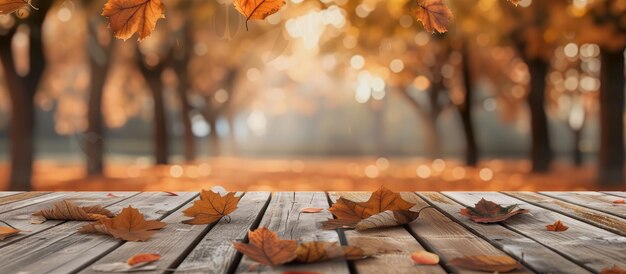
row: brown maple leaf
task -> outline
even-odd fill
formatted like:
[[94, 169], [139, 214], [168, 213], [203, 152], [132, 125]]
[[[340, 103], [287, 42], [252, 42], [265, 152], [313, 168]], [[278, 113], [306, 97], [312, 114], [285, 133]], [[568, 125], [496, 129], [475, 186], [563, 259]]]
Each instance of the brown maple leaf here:
[[356, 202], [340, 197], [329, 210], [339, 219], [354, 220], [361, 220], [382, 212], [389, 210], [408, 210], [415, 205], [402, 199], [399, 193], [392, 192], [392, 191], [381, 186], [377, 191], [373, 192], [370, 198], [365, 202]]
[[21, 232], [21, 231], [12, 227], [6, 226], [0, 226], [0, 240], [3, 240], [7, 238], [17, 234]]
[[101, 219], [93, 223], [83, 226], [80, 230], [80, 232], [87, 233], [99, 233], [111, 235], [116, 238], [128, 241], [144, 241], [149, 239], [156, 231], [166, 226], [166, 223], [153, 220], [146, 221], [137, 208], [128, 207], [123, 209], [121, 213], [113, 218], [109, 218]]
[[369, 256], [364, 250], [358, 247], [350, 246], [342, 246], [336, 242], [328, 242], [315, 241], [311, 242], [306, 242], [298, 245], [296, 251], [296, 257], [293, 262], [306, 263], [313, 263], [331, 260], [338, 258], [343, 258], [347, 260], [358, 260], [366, 258]]
[[436, 31], [440, 33], [444, 33], [448, 31], [447, 27], [450, 22], [453, 18], [453, 15], [451, 11], [442, 0], [418, 0], [418, 7], [415, 13], [417, 20], [422, 22], [425, 30], [429, 32], [433, 32]]
[[527, 210], [518, 208], [517, 205], [513, 205], [504, 207], [493, 202], [485, 200], [483, 197], [479, 202], [475, 204], [475, 207], [468, 207], [461, 209], [460, 213], [465, 216], [468, 216], [472, 220], [479, 223], [491, 223], [504, 221], [509, 218], [515, 215], [530, 212]]
[[240, 200], [240, 197], [235, 197], [235, 192], [230, 192], [223, 196], [216, 192], [210, 191], [202, 190], [200, 197], [201, 199], [194, 202], [193, 206], [183, 211], [184, 215], [189, 217], [193, 217], [193, 219], [183, 221], [183, 223], [196, 225], [205, 224], [210, 224], [231, 213], [237, 209], [237, 205]]
[[116, 38], [126, 40], [133, 36], [134, 32], [138, 34], [138, 40], [140, 41], [149, 36], [155, 28], [158, 20], [164, 17], [164, 12], [165, 8], [161, 0], [108, 0], [104, 7], [103, 11], [101, 15], [110, 18], [110, 27], [114, 33]]
[[557, 220], [554, 224], [548, 225], [546, 225], [547, 230], [557, 232], [566, 231], [569, 227], [564, 225], [560, 220]]
[[48, 220], [63, 220], [86, 221], [93, 221], [105, 218], [108, 218], [116, 216], [112, 212], [99, 205], [82, 207], [79, 207], [70, 200], [64, 200], [54, 203], [50, 209], [45, 209], [32, 214], [31, 223], [36, 224], [40, 224]]
[[600, 274], [626, 274], [626, 269], [624, 269], [616, 265], [614, 265], [610, 268], [605, 268], [601, 270]]
[[497, 272], [501, 273], [508, 272], [515, 270], [523, 269], [523, 266], [518, 262], [512, 258], [508, 256], [484, 255], [480, 255], [476, 256], [465, 256], [453, 259], [447, 264], [465, 269], [472, 270], [492, 272]]
[[428, 208], [433, 208], [431, 207], [424, 207], [417, 211], [405, 210], [388, 210], [371, 216], [358, 222], [354, 227], [358, 231], [375, 228], [397, 226], [407, 224], [415, 220], [419, 217], [422, 210]]
[[273, 14], [280, 10], [285, 4], [285, 0], [234, 0], [234, 5], [237, 11], [238, 11], [246, 17], [246, 29], [248, 28], [247, 24], [249, 20], [263, 20], [268, 16]]
[[0, 14], [5, 15], [10, 14], [24, 8], [30, 7], [36, 10], [38, 9], [31, 4], [31, 0], [0, 0]]
[[294, 240], [282, 240], [272, 231], [264, 227], [249, 232], [248, 235], [249, 243], [234, 243], [234, 247], [241, 253], [262, 264], [274, 266], [283, 264], [292, 261], [296, 256], [297, 242]]

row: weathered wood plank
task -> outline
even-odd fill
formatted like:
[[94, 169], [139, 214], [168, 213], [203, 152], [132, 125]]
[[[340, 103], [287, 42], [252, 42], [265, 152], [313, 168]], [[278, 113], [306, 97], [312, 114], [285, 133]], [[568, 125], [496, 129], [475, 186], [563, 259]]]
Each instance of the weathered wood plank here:
[[[471, 271], [452, 266], [447, 264], [453, 259], [458, 257], [476, 255], [496, 255], [505, 256], [507, 254], [492, 245], [487, 241], [476, 235], [459, 224], [452, 220], [436, 209], [431, 210], [424, 210], [419, 219], [409, 224], [408, 227], [431, 252], [437, 253], [443, 262], [452, 272], [464, 274], [467, 273], [485, 273], [483, 272]], [[421, 198], [413, 193], [402, 193], [405, 200], [415, 203], [421, 207], [429, 205]], [[528, 269], [514, 271], [508, 273], [530, 273]]]
[[3, 213], [18, 209], [26, 206], [30, 206], [39, 203], [54, 199], [69, 193], [71, 192], [59, 192], [55, 193], [39, 192], [25, 192], [14, 195], [4, 197], [0, 198], [0, 213]]
[[[518, 204], [523, 208], [530, 210], [530, 214], [524, 214], [509, 219], [501, 224], [511, 229], [543, 244], [558, 253], [566, 257], [587, 269], [598, 272], [605, 268], [617, 265], [623, 268], [626, 267], [626, 238], [597, 227], [556, 212], [532, 205], [521, 200], [500, 193], [490, 192], [474, 192], [470, 193], [452, 192], [444, 192], [443, 194], [465, 205], [472, 205], [482, 198], [504, 205]], [[570, 228], [562, 232], [555, 232], [547, 231], [546, 225], [553, 223], [559, 219]]]
[[417, 193], [420, 197], [426, 200], [449, 217], [453, 219], [475, 234], [480, 235], [490, 243], [502, 250], [512, 257], [521, 261], [523, 257], [523, 264], [538, 273], [590, 273], [589, 271], [581, 267], [548, 248], [544, 246], [540, 243], [528, 238], [521, 234], [499, 225], [488, 225], [475, 223], [465, 216], [460, 214], [460, 210], [465, 207], [437, 192], [424, 192], [422, 193]]
[[231, 269], [236, 267], [237, 252], [232, 245], [233, 241], [239, 241], [244, 240], [247, 236], [248, 231], [259, 223], [264, 211], [270, 200], [270, 193], [266, 192], [248, 192], [241, 200], [238, 206], [238, 209], [229, 215], [230, 221], [222, 219], [209, 231], [177, 268], [184, 271], [175, 272], [188, 274], [193, 273], [201, 274], [199, 273], [217, 274], [226, 273]]
[[24, 193], [20, 191], [1, 191], [0, 193], [0, 197], [4, 197], [13, 195], [21, 193]]
[[532, 192], [503, 192], [506, 194], [540, 207], [555, 211], [584, 222], [601, 227], [602, 228], [622, 236], [626, 236], [626, 220], [600, 211], [588, 208], [570, 203]]
[[[85, 267], [124, 243], [125, 242], [106, 235], [77, 233], [78, 229], [87, 222], [81, 222], [71, 221], [45, 231], [36, 237], [31, 237], [7, 247], [5, 251], [10, 258], [4, 259], [0, 267], [9, 273], [23, 272], [28, 273], [73, 273]], [[122, 201], [110, 207], [112, 211], [117, 212], [130, 205], [140, 210], [147, 219], [161, 219], [177, 209], [187, 202], [196, 197], [198, 193], [179, 193], [179, 196], [170, 196], [157, 192], [151, 192], [141, 194]]]
[[606, 191], [602, 192], [605, 193], [611, 195], [617, 196], [622, 198], [626, 198], [626, 192], [622, 191]]
[[[380, 254], [372, 258], [353, 262], [356, 269], [359, 274], [395, 273], [447, 273], [440, 265], [417, 265], [410, 259], [411, 253], [422, 250], [425, 250], [409, 232], [403, 227], [392, 227], [394, 228], [373, 229], [359, 232], [352, 230], [345, 230], [344, 233], [347, 244], [375, 251]], [[333, 204], [341, 195], [354, 201], [367, 201], [372, 193], [360, 192], [356, 193], [354, 192], [348, 193], [334, 192], [328, 194]]]
[[[325, 212], [310, 214], [300, 212], [301, 208], [311, 207], [328, 208], [329, 204], [325, 193], [321, 192], [283, 192], [274, 194], [271, 201], [260, 223], [260, 227], [266, 227], [273, 231], [277, 232], [278, 236], [284, 239], [292, 239], [302, 241], [310, 241], [315, 240], [320, 241], [339, 242], [338, 234], [334, 231], [322, 230], [318, 228], [318, 222], [331, 217], [331, 213]], [[326, 273], [349, 273], [348, 267], [345, 260], [336, 260], [314, 264], [298, 265], [285, 265], [271, 268], [266, 266], [261, 266], [246, 256], [243, 257], [236, 271], [238, 273], [281, 273], [287, 271], [308, 271]]]
[[[64, 199], [71, 200], [80, 205], [86, 206], [100, 204], [109, 205], [120, 201], [137, 193], [130, 193], [117, 197], [108, 197], [106, 193], [92, 192], [71, 192], [69, 193], [55, 193], [41, 197], [42, 198], [46, 197], [46, 201], [40, 201], [35, 198], [36, 202], [32, 205], [19, 208], [19, 209], [0, 214], [0, 219], [5, 221], [24, 232], [6, 239], [0, 242], [0, 252], [1, 248], [12, 244], [21, 240], [35, 235], [49, 228], [60, 224], [64, 222], [59, 220], [49, 220], [41, 224], [30, 224], [31, 214], [40, 210], [50, 208], [55, 203]], [[27, 199], [28, 202], [34, 199]]]
[[620, 199], [619, 197], [599, 192], [584, 191], [586, 192], [538, 192], [541, 194], [575, 204], [600, 211], [623, 218], [626, 218], [626, 207], [622, 204], [616, 204], [612, 202], [615, 200]]

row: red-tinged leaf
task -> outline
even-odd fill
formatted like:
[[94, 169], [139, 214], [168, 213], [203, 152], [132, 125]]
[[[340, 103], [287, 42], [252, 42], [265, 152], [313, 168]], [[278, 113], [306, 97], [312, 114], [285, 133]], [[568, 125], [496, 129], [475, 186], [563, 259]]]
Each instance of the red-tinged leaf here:
[[614, 200], [613, 203], [616, 204], [625, 204], [625, 200], [623, 199], [617, 199], [619, 200]]
[[438, 255], [436, 254], [425, 251], [417, 251], [411, 254], [411, 258], [416, 264], [423, 265], [434, 265], [438, 264], [440, 259]]
[[546, 225], [547, 230], [557, 232], [566, 231], [569, 227], [564, 225], [560, 220], [557, 220], [554, 224], [548, 225]]
[[168, 191], [162, 191], [164, 192], [166, 196], [179, 196], [177, 193]]
[[111, 193], [109, 193], [108, 192], [107, 197], [120, 197], [116, 195]]
[[145, 264], [159, 260], [162, 257], [158, 254], [152, 253], [140, 253], [142, 254], [137, 254], [131, 257], [127, 260], [127, 264], [131, 266], [137, 265], [140, 264]]
[[301, 211], [303, 213], [318, 213], [322, 211], [324, 209], [322, 208], [302, 208]]
[[614, 265], [610, 268], [605, 268], [601, 270], [600, 274], [626, 274], [626, 269], [624, 269], [618, 266]]

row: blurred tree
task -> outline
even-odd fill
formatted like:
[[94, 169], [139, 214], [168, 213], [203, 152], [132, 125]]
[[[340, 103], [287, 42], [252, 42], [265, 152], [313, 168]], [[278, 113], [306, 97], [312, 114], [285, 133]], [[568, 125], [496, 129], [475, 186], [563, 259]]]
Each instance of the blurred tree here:
[[[0, 27], [0, 58], [6, 77], [6, 81], [11, 101], [11, 120], [10, 139], [11, 161], [10, 190], [31, 190], [34, 150], [34, 141], [35, 113], [34, 99], [46, 67], [46, 60], [42, 36], [42, 26], [47, 13], [54, 1], [50, 0], [43, 1], [33, 1], [33, 5], [37, 6], [39, 10], [33, 11], [22, 10], [17, 13], [28, 17], [22, 20], [15, 15], [2, 16]], [[13, 48], [14, 40], [19, 38], [22, 43], [19, 49]]]

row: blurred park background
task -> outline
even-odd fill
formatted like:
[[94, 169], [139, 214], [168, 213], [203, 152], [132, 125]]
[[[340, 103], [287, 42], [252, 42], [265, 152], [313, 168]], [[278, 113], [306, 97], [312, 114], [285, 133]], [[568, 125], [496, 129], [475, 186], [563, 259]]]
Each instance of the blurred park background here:
[[142, 42], [114, 40], [101, 11], [105, 0], [32, 0], [37, 9], [22, 10], [0, 18], [0, 189], [31, 190], [196, 190], [218, 184], [234, 190], [371, 190], [383, 184], [398, 190], [545, 190], [624, 189], [624, 51], [626, 47], [626, 0], [521, 0], [519, 7], [503, 0], [449, 0], [455, 18], [447, 34], [428, 34], [412, 14], [417, 1], [401, 0], [288, 0], [286, 8], [262, 21], [247, 22], [234, 8], [231, 0], [165, 0], [167, 20], [158, 21], [156, 32]]

